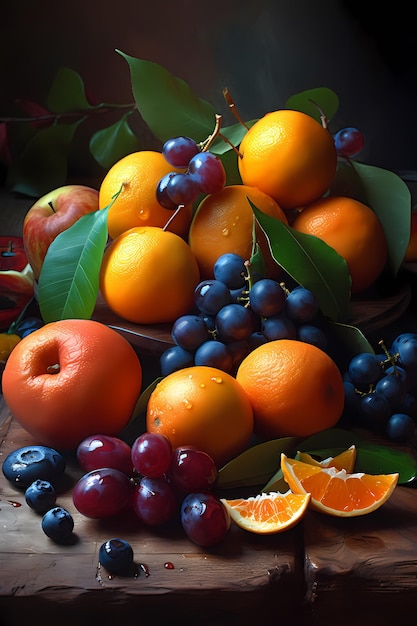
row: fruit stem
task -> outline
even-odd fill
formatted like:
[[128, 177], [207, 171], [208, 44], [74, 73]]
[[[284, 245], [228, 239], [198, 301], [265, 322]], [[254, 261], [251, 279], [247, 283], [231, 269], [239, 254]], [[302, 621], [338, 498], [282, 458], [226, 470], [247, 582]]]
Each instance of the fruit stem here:
[[48, 203], [48, 204], [54, 213], [55, 213], [55, 211], [52, 201], [51, 201], [49, 202]]
[[328, 129], [328, 121], [326, 116], [322, 109], [318, 104], [318, 103], [314, 101], [315, 100], [309, 98], [309, 101], [316, 107], [320, 114], [320, 117], [322, 125], [324, 129]]
[[47, 367], [47, 373], [50, 374], [56, 374], [60, 372], [60, 366], [59, 364], [55, 364]]
[[226, 86], [223, 90], [223, 95], [229, 108], [239, 123], [243, 126], [248, 130], [249, 130], [249, 128], [245, 122], [243, 120], [237, 110], [236, 105], [227, 87]]
[[201, 146], [201, 151], [204, 152], [209, 150], [215, 139], [219, 134], [222, 123], [222, 116], [218, 114], [215, 114], [215, 127], [213, 133], [212, 133], [200, 144]]
[[177, 207], [173, 212], [173, 213], [166, 223], [163, 227], [162, 230], [166, 231], [175, 218], [179, 213], [181, 209], [185, 208], [185, 205], [181, 204], [177, 206]]

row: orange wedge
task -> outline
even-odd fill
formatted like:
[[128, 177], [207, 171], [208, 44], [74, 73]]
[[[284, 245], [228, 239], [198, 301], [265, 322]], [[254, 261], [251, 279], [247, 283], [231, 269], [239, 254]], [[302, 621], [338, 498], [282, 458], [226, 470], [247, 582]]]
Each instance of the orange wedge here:
[[281, 467], [284, 478], [292, 492], [300, 494], [311, 494], [310, 507], [318, 511], [337, 517], [351, 517], [363, 515], [376, 510], [386, 502], [393, 492], [399, 477], [398, 473], [378, 475], [373, 475], [362, 473], [348, 473], [343, 469], [339, 470], [334, 467], [321, 467], [290, 458], [281, 453]]
[[316, 460], [310, 454], [302, 452], [297, 452], [297, 459], [302, 462], [321, 467], [334, 467], [339, 470], [343, 469], [348, 473], [352, 473], [353, 471], [356, 460], [356, 448], [354, 444], [335, 457], [328, 457], [320, 461]]
[[253, 497], [249, 497], [245, 499], [222, 499], [222, 501], [228, 511], [231, 518], [239, 527], [256, 534], [271, 534], [278, 533], [293, 527], [302, 519], [308, 507], [310, 500], [310, 494], [296, 494], [289, 491], [283, 494], [278, 492], [263, 493]]

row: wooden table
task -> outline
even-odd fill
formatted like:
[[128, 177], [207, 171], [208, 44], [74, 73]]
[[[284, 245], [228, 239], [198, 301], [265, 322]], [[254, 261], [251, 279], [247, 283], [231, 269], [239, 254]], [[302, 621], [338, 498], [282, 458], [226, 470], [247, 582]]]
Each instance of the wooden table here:
[[[58, 496], [58, 503], [71, 511], [75, 522], [75, 544], [68, 546], [59, 546], [50, 541], [41, 530], [40, 519], [25, 503], [23, 494], [0, 475], [0, 626], [13, 626], [31, 621], [64, 625], [119, 624], [192, 625], [251, 625], [262, 619], [271, 624], [316, 625], [331, 622], [338, 625], [388, 626], [417, 612], [417, 490], [411, 487], [398, 486], [391, 499], [378, 511], [361, 518], [334, 519], [309, 510], [302, 522], [292, 530], [270, 537], [253, 535], [233, 526], [223, 544], [211, 550], [200, 549], [186, 538], [179, 527], [153, 531], [140, 526], [133, 515], [110, 521], [91, 520], [79, 515], [72, 504], [71, 487], [81, 474], [73, 458], [68, 454], [64, 485]], [[111, 576], [97, 563], [100, 544], [112, 537], [121, 537], [133, 544], [137, 576]], [[35, 442], [13, 419], [0, 395], [0, 462], [12, 450]], [[22, 216], [32, 201], [3, 194], [0, 198], [0, 233], [20, 235]]]

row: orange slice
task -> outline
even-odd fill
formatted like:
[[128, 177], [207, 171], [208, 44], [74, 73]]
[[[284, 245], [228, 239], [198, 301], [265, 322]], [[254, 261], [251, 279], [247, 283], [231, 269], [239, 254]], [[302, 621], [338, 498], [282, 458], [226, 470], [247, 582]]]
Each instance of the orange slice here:
[[222, 499], [222, 501], [228, 511], [231, 518], [238, 526], [248, 531], [258, 534], [272, 534], [284, 531], [289, 529], [296, 525], [303, 517], [308, 507], [310, 500], [310, 494], [305, 493], [301, 494], [292, 493], [290, 490], [285, 493], [274, 492], [258, 494], [257, 496], [251, 497], [244, 499]]
[[334, 467], [322, 467], [289, 458], [282, 452], [281, 457], [281, 467], [284, 478], [292, 492], [300, 494], [311, 494], [310, 508], [338, 517], [352, 517], [367, 514], [377, 509], [388, 500], [397, 484], [399, 473], [376, 475], [361, 473], [348, 473], [343, 469], [339, 470]]
[[297, 459], [302, 462], [321, 467], [334, 467], [339, 470], [344, 469], [348, 473], [352, 473], [353, 471], [356, 460], [356, 448], [354, 444], [346, 450], [334, 457], [328, 457], [320, 461], [313, 458], [310, 454], [302, 452], [297, 452]]

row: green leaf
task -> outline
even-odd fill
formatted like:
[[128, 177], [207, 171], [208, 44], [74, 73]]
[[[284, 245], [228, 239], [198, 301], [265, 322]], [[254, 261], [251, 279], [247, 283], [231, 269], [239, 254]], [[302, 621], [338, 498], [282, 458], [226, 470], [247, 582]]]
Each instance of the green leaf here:
[[364, 197], [358, 199], [371, 207], [379, 218], [383, 226], [388, 245], [391, 268], [395, 276], [403, 261], [410, 237], [410, 230], [412, 203], [410, 190], [404, 181], [393, 172], [383, 169], [352, 161], [352, 166], [360, 179]]
[[353, 444], [357, 449], [357, 456], [354, 471], [372, 474], [380, 474], [399, 473], [399, 484], [408, 484], [417, 477], [417, 461], [409, 453], [387, 446], [374, 443], [360, 434], [342, 429], [332, 428], [321, 432], [305, 440], [298, 446], [298, 450], [319, 456], [324, 455], [322, 458], [333, 456], [344, 449], [345, 450]]
[[133, 94], [141, 116], [150, 129], [161, 142], [178, 135], [184, 135], [189, 136], [198, 142], [204, 141], [214, 130], [216, 123], [214, 108], [206, 101], [197, 97], [184, 80], [175, 77], [159, 64], [134, 58], [118, 50], [117, 51], [127, 62], [130, 69]]
[[64, 67], [59, 69], [54, 79], [47, 98], [47, 105], [48, 109], [56, 113], [77, 112], [94, 108], [88, 101], [85, 92], [84, 84], [80, 75], [76, 72], [69, 68]]
[[30, 196], [39, 197], [52, 190], [65, 184], [67, 178], [68, 156], [73, 137], [79, 122], [72, 124], [56, 124], [47, 128], [39, 130], [28, 142], [17, 159], [10, 164], [8, 174], [8, 185], [14, 191]]
[[148, 402], [150, 396], [162, 377], [158, 377], [153, 382], [149, 384], [147, 388], [143, 390], [138, 399], [129, 421], [121, 433], [121, 438], [126, 441], [132, 442], [141, 434], [146, 431], [146, 414]]
[[281, 267], [298, 283], [313, 291], [318, 299], [322, 313], [333, 321], [344, 321], [349, 314], [350, 306], [350, 274], [345, 260], [332, 248], [316, 237], [295, 231], [292, 227], [276, 219], [265, 214], [255, 207], [251, 201], [256, 218], [269, 241], [271, 251], [274, 258]]
[[49, 247], [43, 264], [38, 286], [38, 298], [41, 315], [45, 322], [55, 321], [61, 319], [78, 318], [89, 319], [95, 307], [99, 288], [99, 273], [105, 246], [108, 238], [107, 223], [107, 208], [83, 216], [69, 228], [58, 235]]
[[128, 123], [128, 117], [132, 114], [132, 110], [124, 115], [121, 119], [112, 125], [96, 132], [91, 138], [89, 147], [93, 156], [101, 166], [107, 169], [123, 157], [140, 149], [140, 144], [138, 139], [131, 129]]
[[326, 351], [337, 364], [341, 372], [347, 371], [350, 360], [357, 354], [364, 352], [375, 353], [374, 349], [365, 336], [358, 328], [351, 325], [342, 323], [329, 321], [325, 328], [328, 343]]
[[321, 122], [321, 111], [323, 112], [327, 120], [329, 120], [333, 118], [337, 111], [339, 106], [339, 98], [333, 91], [328, 88], [315, 88], [313, 89], [307, 90], [294, 95], [289, 98], [286, 103], [285, 108], [296, 110], [307, 114]]
[[218, 487], [224, 490], [232, 488], [253, 486], [257, 486], [263, 483], [270, 478], [280, 465], [281, 452], [288, 453], [293, 448], [296, 443], [297, 439], [293, 437], [286, 437], [272, 440], [252, 446], [236, 457], [220, 469], [218, 480]]

